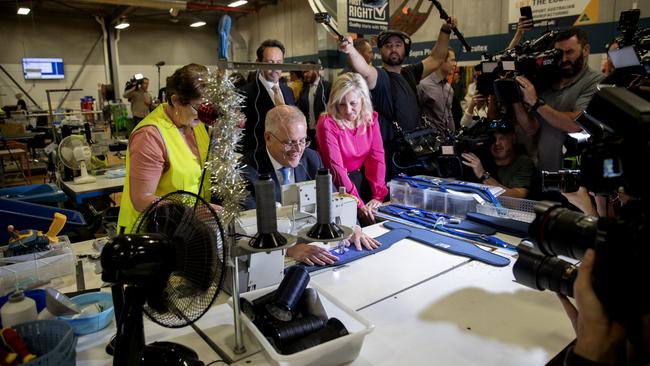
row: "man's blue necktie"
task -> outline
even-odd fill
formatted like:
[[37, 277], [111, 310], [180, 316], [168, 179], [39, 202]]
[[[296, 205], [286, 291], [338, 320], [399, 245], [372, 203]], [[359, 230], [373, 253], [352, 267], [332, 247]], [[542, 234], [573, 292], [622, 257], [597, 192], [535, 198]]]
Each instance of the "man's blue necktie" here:
[[288, 167], [283, 167], [279, 169], [282, 175], [282, 185], [286, 185], [289, 184], [289, 180], [290, 168]]

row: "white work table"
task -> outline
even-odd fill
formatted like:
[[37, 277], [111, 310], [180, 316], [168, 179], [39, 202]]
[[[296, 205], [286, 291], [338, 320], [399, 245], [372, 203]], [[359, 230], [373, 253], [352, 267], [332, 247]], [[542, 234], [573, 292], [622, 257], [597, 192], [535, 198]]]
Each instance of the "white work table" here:
[[[329, 269], [312, 274], [312, 281], [375, 325], [374, 331], [367, 335], [358, 358], [350, 365], [543, 365], [565, 347], [574, 337], [571, 325], [555, 295], [550, 292], [539, 292], [513, 282], [512, 267], [514, 263], [513, 252], [498, 249], [498, 253], [511, 258], [510, 266], [500, 268], [444, 253], [406, 238], [384, 251], [358, 260], [337, 269]], [[191, 328], [172, 329], [164, 328], [145, 320], [146, 343], [163, 340], [177, 342], [193, 348], [206, 364], [219, 358]], [[79, 338], [77, 349], [77, 365], [110, 365], [113, 359], [104, 353], [104, 347], [115, 331], [114, 323], [100, 332]], [[197, 323], [209, 336], [232, 334], [232, 309], [224, 301], [225, 297], [220, 295], [219, 304], [212, 307]], [[252, 345], [253, 353], [234, 365], [268, 365], [262, 352], [255, 351]], [[386, 231], [378, 225], [363, 229], [375, 237]], [[90, 244], [73, 244], [77, 251], [87, 252]], [[227, 344], [235, 342], [230, 338]]]
[[124, 183], [125, 177], [110, 178], [105, 175], [98, 175], [95, 182], [80, 184], [76, 184], [72, 181], [62, 182], [62, 188], [78, 205], [82, 204], [84, 200], [89, 198], [103, 196], [122, 191]]

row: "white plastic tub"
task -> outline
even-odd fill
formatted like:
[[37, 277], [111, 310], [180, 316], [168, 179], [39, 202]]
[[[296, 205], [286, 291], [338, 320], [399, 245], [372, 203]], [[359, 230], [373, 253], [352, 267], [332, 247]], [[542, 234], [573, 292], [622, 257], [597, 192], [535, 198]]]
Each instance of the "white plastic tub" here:
[[[345, 325], [349, 334], [297, 353], [286, 355], [279, 354], [250, 320], [242, 312], [242, 321], [262, 347], [269, 362], [274, 365], [289, 366], [317, 365], [321, 366], [338, 365], [353, 361], [359, 355], [365, 336], [374, 329], [374, 325], [327, 293], [315, 284], [308, 285], [317, 290], [321, 301], [329, 317], [337, 318]], [[241, 295], [241, 297], [251, 301], [277, 288], [277, 285], [268, 288], [252, 291]], [[232, 307], [232, 297], [228, 302]]]

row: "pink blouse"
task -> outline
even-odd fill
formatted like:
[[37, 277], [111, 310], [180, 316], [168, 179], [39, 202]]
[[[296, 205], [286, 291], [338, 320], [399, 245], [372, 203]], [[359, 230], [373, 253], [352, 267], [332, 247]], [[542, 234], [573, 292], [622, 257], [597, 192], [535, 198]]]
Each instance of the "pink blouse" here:
[[363, 206], [359, 193], [348, 176], [348, 172], [358, 171], [363, 165], [365, 169], [365, 176], [370, 186], [373, 200], [383, 201], [388, 192], [385, 180], [386, 169], [383, 142], [381, 137], [377, 113], [373, 112], [371, 125], [366, 127], [364, 133], [362, 126], [354, 129], [340, 128], [332, 117], [326, 114], [321, 115], [316, 125], [316, 135], [319, 150], [324, 166], [329, 169], [333, 177], [333, 182], [336, 187], [345, 187], [347, 193], [352, 194], [360, 200], [359, 208]]

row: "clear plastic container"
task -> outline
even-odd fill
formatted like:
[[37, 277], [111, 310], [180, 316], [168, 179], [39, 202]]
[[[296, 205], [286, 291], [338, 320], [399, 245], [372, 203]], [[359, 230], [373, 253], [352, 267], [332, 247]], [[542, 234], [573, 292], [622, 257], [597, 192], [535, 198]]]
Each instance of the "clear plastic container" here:
[[458, 217], [464, 217], [467, 213], [476, 211], [477, 203], [472, 195], [463, 193], [449, 193], [441, 192], [429, 189], [423, 189], [409, 186], [408, 184], [401, 182], [391, 182], [387, 183], [390, 190], [391, 203], [402, 204], [409, 206], [447, 214]]

